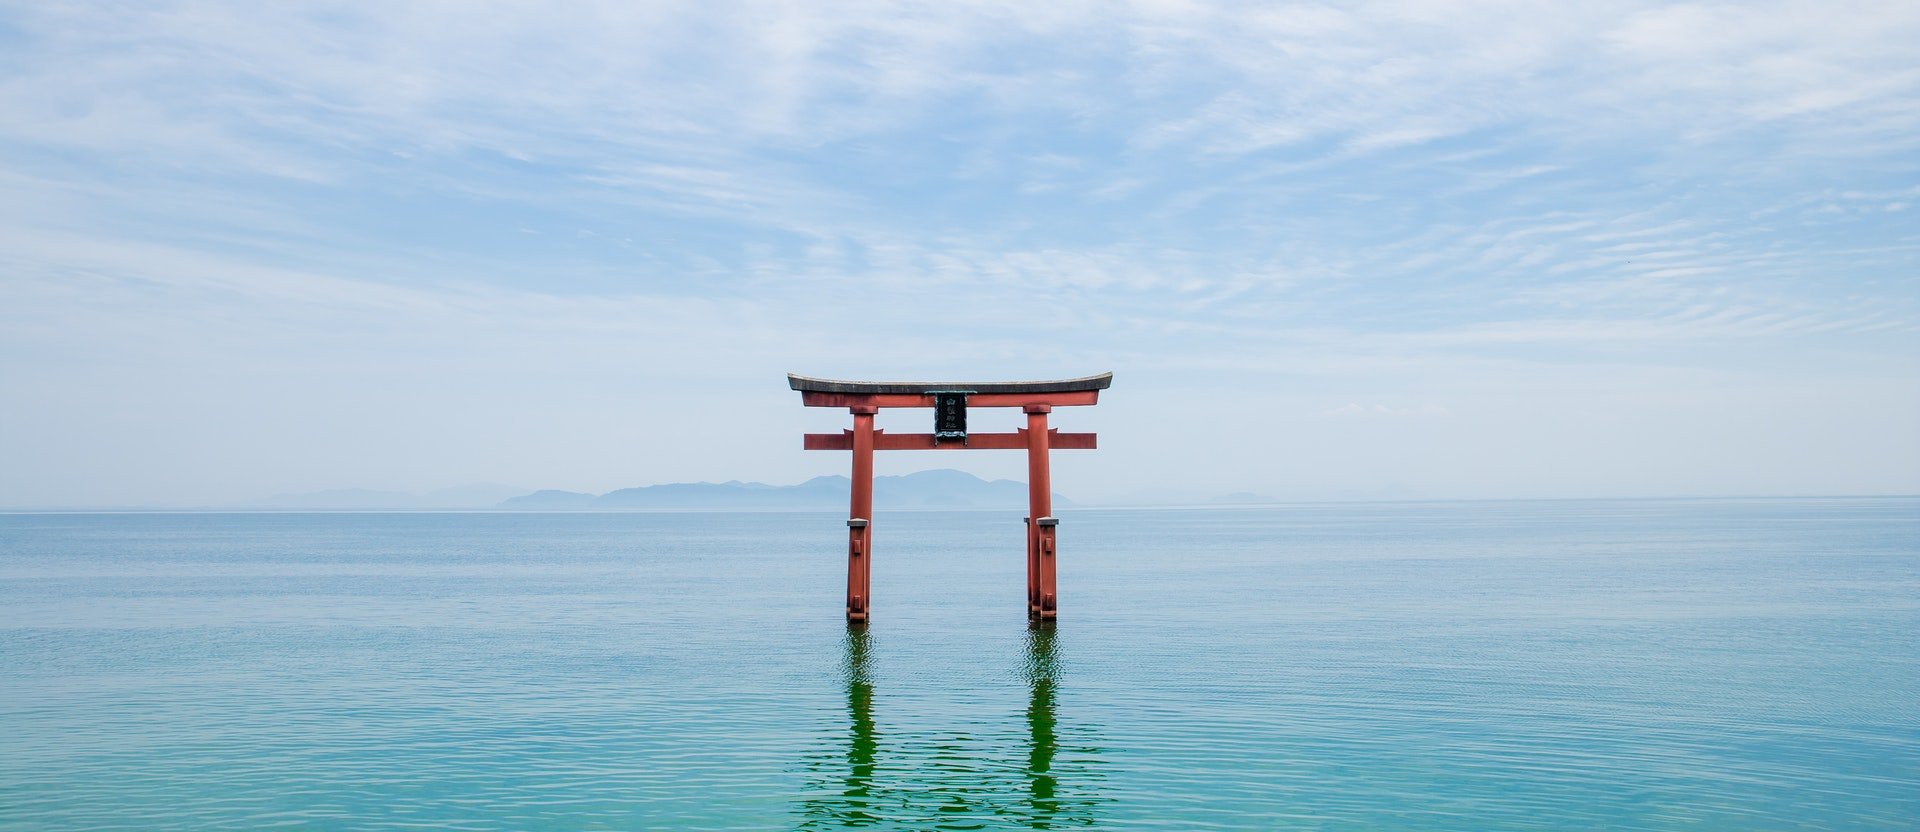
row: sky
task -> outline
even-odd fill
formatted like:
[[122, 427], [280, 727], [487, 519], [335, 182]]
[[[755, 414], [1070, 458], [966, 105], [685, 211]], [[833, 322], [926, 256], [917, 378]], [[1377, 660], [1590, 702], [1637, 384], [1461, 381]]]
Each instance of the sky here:
[[[844, 428], [845, 412], [802, 408], [784, 373], [855, 379], [993, 380], [1116, 374], [1098, 407], [1060, 409], [1055, 427], [1100, 432], [1100, 450], [1055, 453], [1055, 488], [1080, 501], [1191, 499], [1244, 490], [1289, 500], [1920, 494], [1920, 5], [1910, 2], [1213, 4], [1177, 2], [582, 3], [0, 2], [0, 506], [203, 506], [344, 486], [417, 492], [472, 483], [593, 491], [680, 480], [791, 482], [846, 470], [845, 453], [802, 451], [800, 433]], [[882, 453], [879, 474], [945, 467], [1022, 479], [1020, 453]], [[927, 431], [927, 411], [886, 411], [881, 428]], [[973, 429], [1012, 428], [1017, 413], [979, 411]]]

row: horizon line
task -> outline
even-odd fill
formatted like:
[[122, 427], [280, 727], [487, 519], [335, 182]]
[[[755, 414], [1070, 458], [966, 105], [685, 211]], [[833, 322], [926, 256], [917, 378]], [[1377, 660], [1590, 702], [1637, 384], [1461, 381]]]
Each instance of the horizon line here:
[[[373, 507], [343, 508], [254, 507], [210, 505], [175, 507], [147, 506], [24, 506], [0, 507], [0, 515], [95, 514], [624, 514], [647, 513], [812, 513], [839, 509], [811, 507], [708, 507], [692, 506], [562, 509], [504, 509], [496, 507], [388, 508]], [[1269, 502], [1220, 503], [1204, 502], [1092, 502], [1076, 500], [1073, 506], [1061, 506], [1062, 511], [1129, 509], [1236, 509], [1326, 505], [1575, 502], [1669, 502], [1723, 500], [1809, 500], [1920, 499], [1920, 493], [1858, 494], [1722, 494], [1643, 496], [1496, 497], [1274, 500]], [[999, 511], [996, 507], [960, 506], [941, 508], [916, 506], [897, 508], [876, 507], [876, 510], [907, 512]]]

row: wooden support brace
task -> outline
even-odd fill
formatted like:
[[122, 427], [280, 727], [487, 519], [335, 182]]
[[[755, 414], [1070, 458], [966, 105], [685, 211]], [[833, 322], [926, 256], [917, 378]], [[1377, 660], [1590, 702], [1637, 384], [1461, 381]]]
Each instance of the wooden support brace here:
[[[1030, 446], [1025, 429], [1019, 429], [1014, 433], [969, 433], [964, 443], [952, 440], [936, 441], [934, 434], [890, 434], [881, 429], [873, 431], [874, 450], [944, 450], [969, 449], [1024, 450]], [[1090, 450], [1097, 448], [1097, 433], [1063, 433], [1055, 429], [1049, 429], [1047, 445], [1054, 449]], [[837, 434], [803, 434], [803, 447], [807, 450], [853, 450], [853, 431], [847, 430]]]

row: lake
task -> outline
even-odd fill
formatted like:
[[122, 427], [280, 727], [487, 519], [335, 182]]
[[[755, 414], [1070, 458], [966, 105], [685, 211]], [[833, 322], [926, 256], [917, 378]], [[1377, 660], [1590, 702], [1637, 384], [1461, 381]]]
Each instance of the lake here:
[[840, 515], [809, 513], [14, 514], [0, 516], [0, 827], [8, 829], [958, 829], [1667, 830], [1912, 829], [1920, 825], [1920, 499], [1457, 502], [1061, 512], [1059, 623], [1027, 623], [1019, 512], [881, 512], [875, 520], [873, 623], [852, 629], [842, 619], [845, 529]]

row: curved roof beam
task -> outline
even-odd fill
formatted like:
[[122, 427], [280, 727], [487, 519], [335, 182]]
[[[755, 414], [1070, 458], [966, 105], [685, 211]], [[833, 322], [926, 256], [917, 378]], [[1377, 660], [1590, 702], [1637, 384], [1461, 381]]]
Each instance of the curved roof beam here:
[[866, 382], [822, 379], [788, 373], [789, 384], [794, 391], [855, 394], [895, 394], [922, 395], [939, 391], [964, 391], [983, 394], [1000, 393], [1019, 394], [1094, 391], [1107, 389], [1111, 385], [1112, 372], [1074, 379], [1000, 382], [937, 382], [903, 381]]

